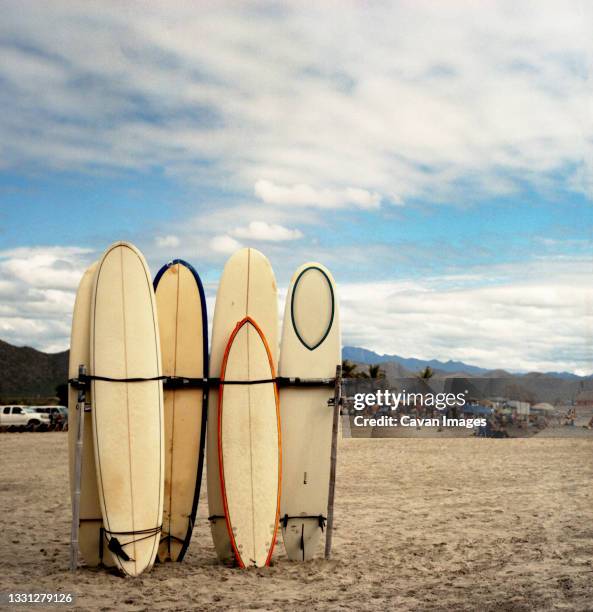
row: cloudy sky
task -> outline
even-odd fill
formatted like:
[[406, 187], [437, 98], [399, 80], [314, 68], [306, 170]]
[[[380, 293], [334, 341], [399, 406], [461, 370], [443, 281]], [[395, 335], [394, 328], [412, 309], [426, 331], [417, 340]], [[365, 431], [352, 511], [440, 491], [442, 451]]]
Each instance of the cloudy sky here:
[[153, 273], [169, 258], [184, 257], [195, 265], [206, 282], [211, 305], [224, 260], [242, 244], [257, 247], [271, 259], [280, 287], [285, 289], [295, 267], [306, 260], [320, 260], [334, 272], [341, 297], [344, 343], [406, 356], [463, 360], [484, 367], [593, 373], [593, 101], [591, 85], [593, 14], [586, 2], [293, 2], [278, 3], [162, 2], [0, 2], [0, 339], [51, 351], [67, 348], [73, 295], [83, 270], [114, 240], [132, 240], [146, 255]]

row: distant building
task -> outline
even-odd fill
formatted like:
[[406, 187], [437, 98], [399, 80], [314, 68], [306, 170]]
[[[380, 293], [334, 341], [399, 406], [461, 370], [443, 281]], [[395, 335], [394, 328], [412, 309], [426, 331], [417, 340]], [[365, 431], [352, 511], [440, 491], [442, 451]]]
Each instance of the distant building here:
[[593, 408], [593, 391], [585, 391], [577, 395], [576, 400], [576, 406], [582, 408]]
[[555, 407], [548, 403], [542, 402], [532, 406], [531, 410], [534, 414], [549, 415], [555, 411]]
[[507, 406], [513, 410], [519, 415], [529, 415], [530, 411], [530, 406], [529, 402], [524, 402], [516, 400], [508, 400], [506, 403]]

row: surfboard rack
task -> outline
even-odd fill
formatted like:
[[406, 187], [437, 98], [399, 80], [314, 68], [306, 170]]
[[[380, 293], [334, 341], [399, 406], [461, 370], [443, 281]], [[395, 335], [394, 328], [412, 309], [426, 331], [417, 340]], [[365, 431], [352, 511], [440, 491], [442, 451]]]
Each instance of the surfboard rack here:
[[[76, 571], [78, 564], [78, 531], [80, 520], [80, 496], [84, 423], [84, 413], [90, 411], [90, 407], [86, 403], [86, 392], [90, 387], [92, 381], [114, 382], [125, 383], [162, 381], [164, 389], [200, 388], [206, 389], [223, 385], [245, 385], [274, 383], [281, 387], [334, 387], [334, 395], [328, 401], [328, 406], [334, 409], [333, 418], [327, 517], [284, 517], [279, 520], [288, 522], [291, 518], [314, 518], [319, 520], [321, 529], [326, 529], [325, 558], [329, 559], [331, 555], [333, 528], [333, 516], [337, 459], [337, 445], [339, 414], [342, 401], [342, 366], [337, 365], [335, 378], [315, 378], [285, 377], [249, 381], [241, 380], [220, 380], [220, 378], [194, 378], [174, 376], [161, 376], [149, 378], [133, 378], [119, 379], [87, 374], [85, 365], [80, 365], [77, 377], [68, 380], [69, 385], [78, 391], [76, 408], [79, 412], [75, 458], [74, 493], [73, 491], [70, 561], [70, 571]], [[213, 516], [208, 518], [209, 522], [223, 517]], [[101, 533], [101, 549], [103, 536]]]
[[[82, 464], [82, 458], [84, 426], [84, 418], [86, 410], [86, 388], [80, 387], [78, 391], [76, 410], [78, 411], [77, 428], [77, 433], [75, 453], [74, 486], [72, 504], [71, 541], [70, 552], [70, 572], [76, 572], [78, 565], [78, 535], [80, 519], [80, 502], [81, 486]], [[86, 376], [86, 367], [83, 365], [79, 365], [78, 374], [79, 378]]]
[[340, 407], [342, 402], [342, 365], [336, 366], [336, 376], [334, 380], [334, 396], [328, 401], [328, 405], [332, 407], [334, 411], [333, 417], [332, 436], [331, 454], [330, 459], [330, 473], [328, 499], [327, 523], [326, 530], [325, 553], [325, 559], [329, 560], [331, 556], [332, 540], [333, 535], [335, 486], [337, 462], [337, 441], [338, 435]]

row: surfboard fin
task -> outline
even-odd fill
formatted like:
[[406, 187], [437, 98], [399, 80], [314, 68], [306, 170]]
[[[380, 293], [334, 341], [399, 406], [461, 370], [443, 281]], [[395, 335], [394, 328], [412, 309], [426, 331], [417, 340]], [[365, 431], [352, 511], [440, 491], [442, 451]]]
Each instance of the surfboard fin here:
[[304, 534], [304, 523], [302, 526], [300, 543], [300, 547], [302, 551], [303, 561], [305, 560], [305, 553]]

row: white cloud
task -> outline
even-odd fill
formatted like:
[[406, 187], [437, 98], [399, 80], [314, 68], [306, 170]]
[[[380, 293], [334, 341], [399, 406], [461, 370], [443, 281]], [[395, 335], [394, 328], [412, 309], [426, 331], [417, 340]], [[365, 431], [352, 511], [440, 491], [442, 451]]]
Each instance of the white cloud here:
[[[305, 233], [297, 227], [316, 225], [323, 223], [318, 210], [309, 208], [290, 208], [270, 206], [261, 202], [244, 202], [222, 206], [213, 200], [192, 205], [190, 211], [199, 210], [205, 211], [186, 215], [178, 220], [166, 222], [166, 232], [175, 235], [179, 240], [179, 245], [175, 249], [175, 256], [199, 263], [202, 269], [206, 266], [219, 270], [227, 255], [250, 241], [265, 240], [265, 250], [267, 255], [280, 264], [290, 260], [290, 265], [296, 267], [303, 261], [302, 242], [297, 245], [294, 241]], [[148, 259], [156, 267], [162, 264], [163, 253], [150, 238], [150, 242], [143, 243], [139, 239], [139, 244], [143, 249]], [[290, 274], [292, 269], [285, 273]]]
[[209, 244], [210, 248], [217, 253], [224, 254], [231, 254], [243, 246], [239, 242], [230, 236], [226, 235], [220, 235], [213, 237]]
[[167, 175], [199, 184], [222, 184], [247, 194], [257, 183], [268, 201], [290, 205], [376, 207], [380, 202], [404, 202], [428, 195], [433, 200], [477, 200], [485, 195], [512, 193], [527, 181], [537, 186], [548, 176], [554, 185], [591, 192], [591, 126], [588, 120], [590, 44], [587, 9], [581, 2], [493, 2], [477, 5], [464, 3], [288, 4], [277, 10], [222, 4], [151, 3], [150, 8], [122, 11], [114, 5], [77, 2], [27, 5], [16, 1], [6, 4], [0, 29], [8, 39], [0, 59], [1, 103], [15, 111], [0, 117], [3, 166], [40, 165], [61, 169], [166, 169]]
[[174, 248], [179, 246], [180, 240], [178, 236], [172, 235], [168, 235], [164, 236], [156, 236], [155, 241], [156, 246], [160, 248]]
[[317, 189], [305, 184], [300, 184], [289, 186], [282, 186], [266, 180], [258, 180], [255, 185], [255, 194], [266, 203], [288, 206], [312, 206], [322, 208], [337, 208], [351, 206], [364, 209], [371, 209], [380, 207], [381, 196], [377, 193], [372, 193], [366, 190], [350, 187], [343, 189]]
[[91, 250], [86, 248], [54, 246], [55, 247], [24, 247], [10, 250], [0, 251], [0, 338], [16, 345], [28, 345], [46, 351], [65, 350], [69, 346], [70, 324], [76, 291], [85, 269], [90, 263]]
[[58, 247], [26, 247], [10, 250], [0, 251], [0, 273], [6, 279], [13, 279], [37, 288], [46, 287], [61, 289], [73, 289], [77, 287], [81, 274], [81, 262], [85, 261], [87, 255], [92, 250], [78, 247]]
[[[477, 283], [469, 276], [462, 278], [459, 287], [453, 290], [439, 278], [420, 281], [343, 284], [337, 286], [341, 301], [342, 324], [344, 344], [367, 347], [380, 353], [393, 353], [408, 357], [462, 360], [471, 364], [493, 369], [553, 371], [569, 370], [582, 374], [593, 374], [593, 289], [590, 282], [590, 262], [545, 261], [538, 264], [488, 267], [476, 270], [479, 279]], [[489, 285], [484, 285], [484, 278], [497, 279]]]
[[300, 230], [287, 228], [281, 225], [275, 224], [271, 224], [261, 221], [251, 221], [248, 226], [234, 229], [231, 233], [234, 236], [248, 240], [278, 242], [295, 240], [304, 236]]

